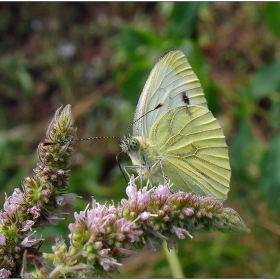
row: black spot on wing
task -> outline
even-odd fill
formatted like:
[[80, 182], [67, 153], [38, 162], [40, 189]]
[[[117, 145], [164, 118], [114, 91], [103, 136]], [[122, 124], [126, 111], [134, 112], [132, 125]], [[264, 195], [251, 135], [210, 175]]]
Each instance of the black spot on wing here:
[[186, 92], [183, 92], [182, 95], [182, 101], [185, 103], [183, 104], [190, 105], [190, 100], [188, 96], [187, 97]]

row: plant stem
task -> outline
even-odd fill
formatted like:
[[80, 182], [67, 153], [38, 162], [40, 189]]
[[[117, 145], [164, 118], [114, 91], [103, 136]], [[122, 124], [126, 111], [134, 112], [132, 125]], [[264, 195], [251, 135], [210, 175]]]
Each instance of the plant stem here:
[[162, 245], [166, 257], [169, 264], [169, 266], [171, 270], [172, 278], [185, 278], [183, 273], [181, 265], [177, 255], [177, 253], [174, 249], [169, 251], [167, 248], [167, 245], [165, 241], [163, 245], [163, 247]]

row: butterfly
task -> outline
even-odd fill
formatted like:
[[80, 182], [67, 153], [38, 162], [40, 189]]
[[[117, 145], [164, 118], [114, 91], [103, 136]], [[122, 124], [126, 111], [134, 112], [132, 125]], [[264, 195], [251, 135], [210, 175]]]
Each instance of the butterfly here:
[[171, 189], [192, 192], [198, 195], [212, 197], [225, 200], [229, 189], [231, 172], [228, 154], [228, 148], [221, 128], [213, 114], [209, 111], [206, 98], [200, 83], [185, 56], [180, 50], [170, 50], [162, 55], [154, 65], [138, 101], [132, 125], [132, 135], [121, 138], [120, 148], [130, 156], [133, 164], [130, 168], [135, 169], [141, 178], [146, 179], [153, 183], [164, 183], [167, 179], [173, 184]]

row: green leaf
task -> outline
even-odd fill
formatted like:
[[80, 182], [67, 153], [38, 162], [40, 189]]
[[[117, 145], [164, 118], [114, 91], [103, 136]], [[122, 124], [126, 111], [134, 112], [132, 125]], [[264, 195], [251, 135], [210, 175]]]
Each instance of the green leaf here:
[[278, 2], [267, 2], [265, 7], [264, 10], [265, 21], [267, 25], [270, 30], [276, 37], [280, 38], [280, 3]]
[[254, 74], [251, 87], [251, 93], [252, 97], [256, 98], [260, 98], [269, 96], [270, 95], [274, 93], [272, 92], [279, 90], [280, 88], [280, 61], [274, 61], [274, 62], [267, 64], [262, 67]]
[[173, 6], [172, 13], [171, 11], [170, 17], [169, 28], [168, 33], [170, 38], [190, 37], [196, 39], [198, 35], [197, 29], [198, 21], [198, 14], [200, 10], [209, 4], [209, 2], [197, 2], [176, 2]]
[[261, 187], [268, 201], [267, 202], [271, 209], [279, 209], [280, 203], [280, 146], [280, 132], [271, 138], [268, 149], [265, 156], [261, 166], [262, 174]]
[[252, 155], [254, 152], [252, 149], [254, 142], [252, 134], [250, 125], [247, 119], [244, 119], [241, 123], [237, 132], [231, 143], [229, 153], [230, 151], [230, 158], [233, 177], [235, 177], [238, 181], [243, 182], [250, 181], [250, 177], [249, 174], [248, 169], [251, 163]]
[[130, 53], [134, 53], [137, 48], [144, 46], [158, 46], [162, 43], [157, 33], [153, 32], [143, 31], [137, 28], [133, 27], [129, 27], [122, 30], [122, 32], [112, 41], [118, 42], [118, 46], [119, 44], [125, 51]]
[[135, 68], [130, 70], [126, 75], [124, 80], [122, 83], [121, 88], [122, 94], [125, 98], [125, 99], [130, 101], [131, 103], [136, 105], [142, 90], [143, 89], [151, 68], [146, 65], [140, 65], [138, 64]]
[[16, 68], [15, 74], [18, 80], [23, 92], [27, 98], [28, 98], [32, 97], [33, 89], [33, 81], [30, 74], [28, 72], [25, 68], [21, 67], [20, 66], [17, 70]]

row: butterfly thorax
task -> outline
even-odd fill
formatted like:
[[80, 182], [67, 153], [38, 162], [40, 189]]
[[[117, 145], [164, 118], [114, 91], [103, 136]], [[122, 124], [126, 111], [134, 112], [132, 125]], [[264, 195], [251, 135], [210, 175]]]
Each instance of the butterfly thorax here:
[[[136, 168], [137, 172], [140, 173], [140, 171], [146, 178], [150, 178], [153, 174], [158, 172], [157, 167], [151, 168], [158, 159], [158, 155], [157, 154], [154, 150], [153, 145], [142, 137], [138, 136], [136, 137], [130, 136], [128, 137], [124, 137], [121, 141], [120, 147], [122, 148], [123, 152], [127, 153], [131, 159], [134, 166], [138, 167], [140, 168]], [[141, 171], [140, 170], [141, 167]]]

